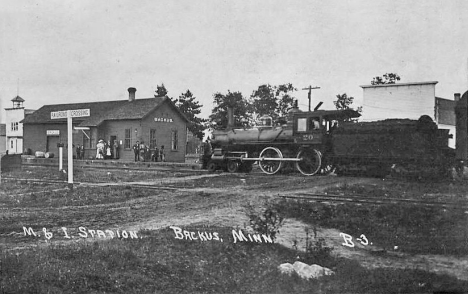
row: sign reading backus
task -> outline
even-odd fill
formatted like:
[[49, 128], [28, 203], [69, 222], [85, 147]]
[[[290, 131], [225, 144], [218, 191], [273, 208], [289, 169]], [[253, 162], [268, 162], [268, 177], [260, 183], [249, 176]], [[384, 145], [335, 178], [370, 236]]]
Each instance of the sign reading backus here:
[[[58, 119], [70, 117], [86, 117], [90, 116], [90, 109], [79, 109], [75, 110], [71, 110], [61, 111], [51, 112], [51, 119]], [[69, 114], [70, 112], [70, 116]]]

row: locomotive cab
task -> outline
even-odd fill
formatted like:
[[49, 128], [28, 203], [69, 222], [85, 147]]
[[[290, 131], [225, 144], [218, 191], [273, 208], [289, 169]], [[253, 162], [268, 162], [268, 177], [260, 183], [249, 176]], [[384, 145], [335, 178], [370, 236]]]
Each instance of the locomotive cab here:
[[350, 109], [348, 110], [330, 110], [332, 111], [323, 110], [308, 112], [302, 112], [294, 113], [293, 120], [293, 135], [298, 143], [311, 144], [323, 144], [330, 133], [338, 126], [338, 122], [347, 120], [347, 119], [359, 117], [359, 113]]

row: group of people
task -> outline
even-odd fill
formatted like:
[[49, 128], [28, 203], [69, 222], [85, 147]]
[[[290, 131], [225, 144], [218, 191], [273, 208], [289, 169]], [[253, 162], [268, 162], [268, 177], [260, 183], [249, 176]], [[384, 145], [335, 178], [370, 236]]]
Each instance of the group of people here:
[[111, 141], [105, 142], [105, 141], [101, 139], [98, 143], [96, 147], [96, 159], [118, 159], [119, 157], [119, 146], [116, 140], [111, 145]]
[[149, 146], [145, 145], [143, 141], [141, 142], [137, 141], [133, 146], [133, 149], [135, 157], [135, 162], [140, 161], [153, 161], [155, 162], [159, 161], [164, 162], [165, 160], [165, 153], [164, 146], [163, 144], [160, 148], [156, 147], [153, 151], [149, 149]]

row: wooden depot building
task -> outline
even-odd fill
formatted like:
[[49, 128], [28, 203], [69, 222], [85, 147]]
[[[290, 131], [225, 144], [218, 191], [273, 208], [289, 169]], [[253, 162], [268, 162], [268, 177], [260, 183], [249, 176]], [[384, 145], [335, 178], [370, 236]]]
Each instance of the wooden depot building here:
[[90, 109], [90, 117], [73, 117], [73, 133], [74, 155], [77, 145], [84, 145], [85, 152], [84, 159], [91, 159], [96, 157], [96, 145], [101, 140], [111, 143], [112, 150], [116, 141], [118, 152], [118, 159], [126, 161], [134, 161], [134, 155], [133, 146], [137, 141], [142, 142], [152, 150], [159, 149], [164, 146], [165, 160], [169, 162], [184, 162], [185, 158], [187, 134], [187, 119], [168, 97], [158, 97], [142, 99], [135, 99], [136, 88], [128, 88], [129, 98], [125, 100], [66, 104], [45, 105], [27, 117], [22, 121], [24, 129], [24, 148], [29, 148], [33, 155], [36, 151], [51, 152], [58, 156], [58, 143], [64, 144], [64, 154], [67, 155], [67, 119], [51, 119], [51, 112], [84, 109]]

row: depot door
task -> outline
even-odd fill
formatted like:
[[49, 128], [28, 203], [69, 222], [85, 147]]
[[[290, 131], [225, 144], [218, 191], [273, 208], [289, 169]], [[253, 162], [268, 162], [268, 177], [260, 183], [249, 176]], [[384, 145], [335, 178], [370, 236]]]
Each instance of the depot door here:
[[58, 149], [57, 145], [59, 142], [59, 136], [49, 136], [48, 135], [47, 140], [46, 152], [52, 152], [58, 154]]

